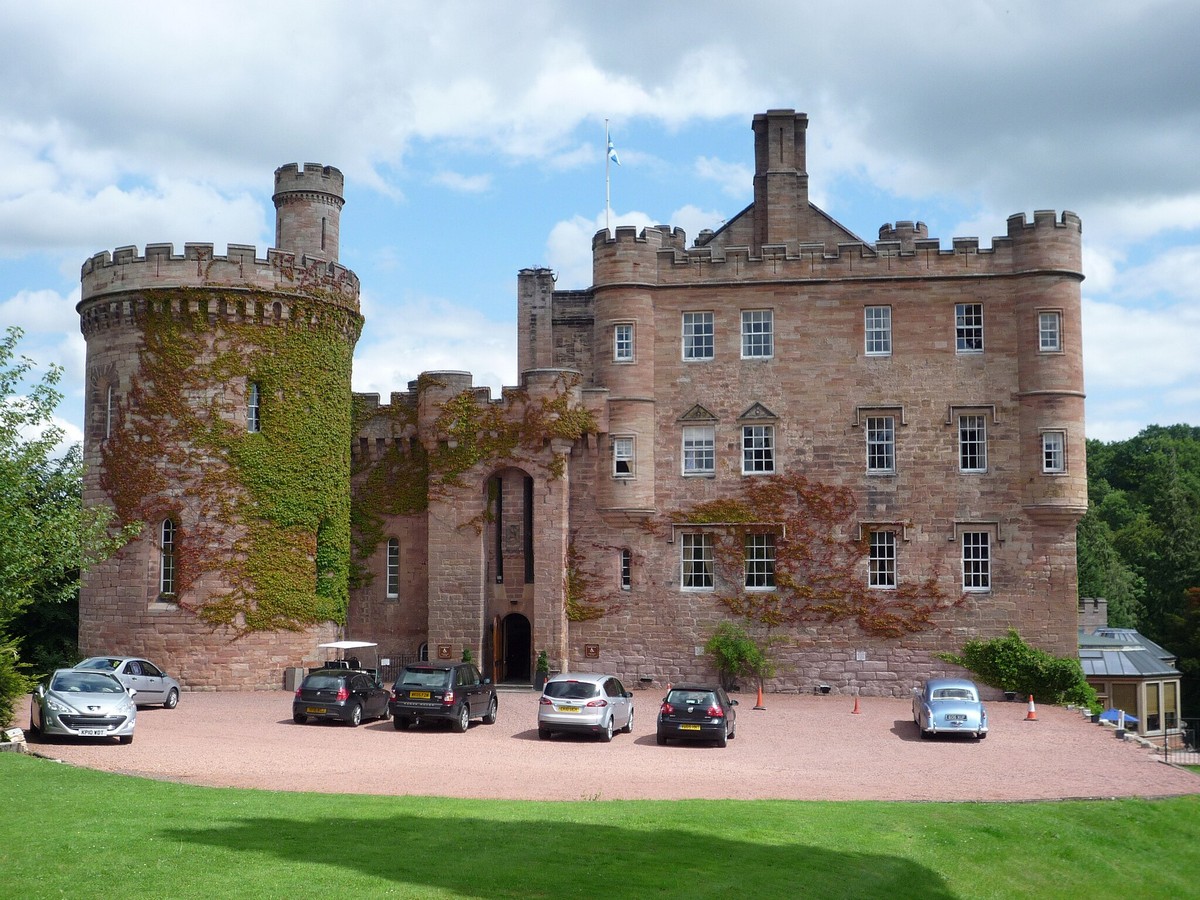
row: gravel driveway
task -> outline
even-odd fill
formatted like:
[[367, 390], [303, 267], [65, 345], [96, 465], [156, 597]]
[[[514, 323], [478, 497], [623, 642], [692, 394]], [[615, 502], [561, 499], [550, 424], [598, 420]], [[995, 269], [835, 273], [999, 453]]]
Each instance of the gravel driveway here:
[[193, 784], [297, 791], [545, 800], [674, 799], [699, 798], [826, 800], [990, 801], [1137, 796], [1150, 797], [1200, 793], [1200, 775], [1165, 765], [1138, 744], [1117, 740], [1112, 729], [1089, 723], [1077, 711], [1041, 706], [1035, 722], [1026, 721], [1027, 703], [989, 703], [991, 735], [983, 742], [960, 736], [920, 740], [907, 700], [863, 697], [855, 715], [853, 698], [841, 696], [766, 695], [765, 710], [753, 710], [755, 695], [740, 695], [736, 738], [724, 750], [707, 744], [656, 746], [654, 720], [661, 692], [637, 691], [634, 733], [616, 735], [610, 745], [585, 737], [561, 736], [541, 742], [536, 730], [537, 693], [501, 692], [499, 721], [491, 727], [474, 721], [465, 735], [431, 725], [398, 733], [389, 721], [365, 723], [357, 729], [338, 724], [292, 724], [290, 692], [186, 693], [175, 710], [140, 709], [135, 742], [127, 747], [105, 741], [32, 740], [33, 752], [84, 767]]

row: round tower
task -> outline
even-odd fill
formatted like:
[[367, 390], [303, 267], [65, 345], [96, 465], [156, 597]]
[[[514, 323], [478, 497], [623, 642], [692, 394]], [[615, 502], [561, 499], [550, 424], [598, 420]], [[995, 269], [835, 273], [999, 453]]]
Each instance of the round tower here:
[[[324, 656], [317, 644], [336, 638], [348, 604], [350, 536], [348, 495], [351, 430], [351, 358], [361, 327], [358, 278], [334, 262], [271, 250], [260, 259], [252, 246], [230, 245], [226, 256], [216, 256], [211, 244], [187, 244], [179, 256], [169, 243], [98, 253], [82, 265], [79, 313], [87, 348], [84, 441], [84, 504], [107, 505], [121, 525], [139, 524], [140, 532], [116, 554], [84, 574], [80, 599], [80, 647], [84, 654], [123, 653], [146, 655], [178, 675], [188, 689], [278, 689], [286, 668], [317, 664]], [[325, 241], [336, 258], [336, 211]], [[282, 227], [284, 235], [308, 232], [290, 222]]]
[[330, 262], [338, 261], [340, 213], [344, 203], [344, 177], [339, 169], [314, 163], [305, 163], [302, 169], [295, 163], [279, 167], [275, 172], [275, 192], [272, 198], [276, 209], [276, 230], [275, 247], [303, 256], [320, 258]]

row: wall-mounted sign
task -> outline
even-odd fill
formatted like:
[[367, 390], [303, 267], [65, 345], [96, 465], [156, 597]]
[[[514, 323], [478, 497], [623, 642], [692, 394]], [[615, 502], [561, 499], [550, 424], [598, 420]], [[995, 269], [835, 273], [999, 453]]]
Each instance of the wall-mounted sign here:
[[439, 644], [437, 647], [437, 659], [451, 659], [451, 645], [447, 644]]
[[598, 659], [600, 655], [600, 644], [585, 644], [584, 651], [585, 658], [590, 659]]

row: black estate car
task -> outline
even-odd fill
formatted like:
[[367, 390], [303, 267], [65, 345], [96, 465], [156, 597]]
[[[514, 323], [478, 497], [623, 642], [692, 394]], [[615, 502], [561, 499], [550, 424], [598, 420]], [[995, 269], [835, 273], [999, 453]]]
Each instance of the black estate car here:
[[340, 720], [357, 727], [364, 719], [388, 718], [389, 712], [389, 693], [372, 673], [345, 668], [328, 668], [311, 671], [304, 679], [296, 693], [293, 702], [293, 721], [301, 725], [310, 718]]
[[470, 662], [454, 663], [424, 663], [408, 665], [395, 682], [389, 703], [389, 707], [395, 729], [404, 730], [411, 724], [432, 720], [448, 721], [455, 732], [466, 732], [470, 718], [481, 718], [485, 725], [496, 723], [498, 704], [495, 688], [490, 679], [483, 678], [479, 670]]
[[717, 685], [684, 684], [673, 686], [664, 699], [658, 715], [656, 736], [658, 745], [664, 745], [670, 740], [686, 739], [715, 741], [718, 746], [725, 747], [727, 740], [735, 738], [737, 701], [729, 698], [724, 689]]

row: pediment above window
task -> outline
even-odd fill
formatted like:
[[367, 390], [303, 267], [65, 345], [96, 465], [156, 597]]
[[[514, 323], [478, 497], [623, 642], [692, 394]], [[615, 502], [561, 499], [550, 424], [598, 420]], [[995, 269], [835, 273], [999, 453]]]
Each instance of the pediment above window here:
[[717, 422], [717, 417], [700, 404], [696, 404], [678, 419], [679, 422], [692, 423], [703, 423], [705, 424]]
[[738, 422], [751, 421], [775, 421], [779, 418], [761, 403], [755, 402], [738, 417]]

